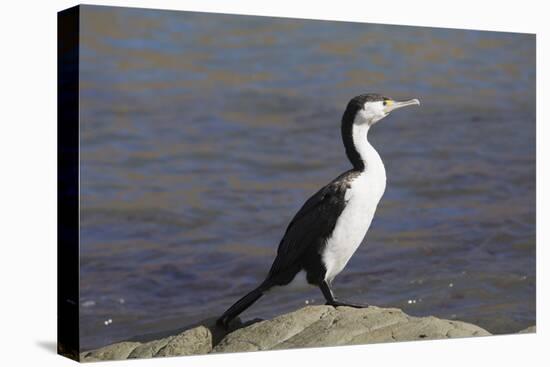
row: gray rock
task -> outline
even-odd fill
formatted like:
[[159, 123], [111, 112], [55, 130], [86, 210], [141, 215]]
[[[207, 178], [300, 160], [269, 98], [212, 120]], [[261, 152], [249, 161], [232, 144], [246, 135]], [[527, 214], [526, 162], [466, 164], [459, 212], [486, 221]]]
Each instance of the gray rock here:
[[533, 325], [529, 327], [518, 332], [519, 333], [521, 334], [526, 333], [536, 333], [536, 325]]
[[144, 343], [138, 346], [129, 354], [128, 358], [150, 358], [156, 356], [158, 352], [168, 344], [172, 339], [176, 338], [176, 336], [172, 336], [164, 338], [158, 340], [154, 340], [146, 343]]
[[375, 307], [360, 309], [347, 307], [315, 306], [309, 306], [300, 310], [275, 318], [270, 321], [264, 321], [236, 331], [228, 335], [214, 348], [212, 352], [229, 352], [330, 346], [374, 343], [392, 341], [399, 341], [452, 338], [472, 336], [491, 335], [485, 330], [472, 324], [456, 321], [443, 320], [433, 317], [412, 317], [397, 309], [386, 309]]
[[136, 342], [122, 342], [103, 347], [93, 351], [87, 352], [81, 354], [81, 360], [86, 362], [90, 361], [107, 360], [120, 360], [127, 359], [129, 355], [140, 343]]
[[145, 343], [135, 342], [122, 342], [103, 347], [99, 349], [87, 352], [81, 354], [81, 361], [86, 362], [105, 360], [117, 360], [133, 358], [147, 358], [161, 356], [176, 356], [206, 354], [210, 352], [212, 348], [212, 335], [209, 329], [203, 326], [199, 326], [176, 335]]
[[188, 355], [205, 354], [210, 352], [212, 348], [212, 335], [209, 329], [203, 326], [200, 326], [184, 332], [169, 340], [166, 345], [159, 349], [157, 353], [152, 356], [179, 356]]
[[306, 307], [290, 313], [279, 316], [271, 320], [262, 321], [241, 329], [236, 330], [229, 334], [214, 348], [213, 352], [231, 352], [248, 351], [267, 350], [273, 348], [282, 341], [286, 340], [304, 331], [305, 328], [312, 324], [325, 318], [331, 311], [332, 307], [328, 306], [320, 306], [316, 307]]
[[[439, 319], [435, 317], [417, 317], [409, 316], [399, 309], [371, 307], [360, 309], [347, 307], [317, 306], [308, 306], [293, 312], [279, 316], [271, 320], [243, 324], [235, 320], [229, 333], [216, 327], [211, 323], [206, 321], [205, 326], [200, 326], [159, 339], [142, 343], [138, 342], [122, 342], [81, 354], [81, 361], [90, 361], [204, 354], [209, 353], [236, 352], [344, 345], [349, 345], [412, 340], [455, 338], [474, 336], [491, 335], [489, 332], [477, 326], [463, 322]], [[523, 331], [521, 332], [534, 332], [534, 326]]]

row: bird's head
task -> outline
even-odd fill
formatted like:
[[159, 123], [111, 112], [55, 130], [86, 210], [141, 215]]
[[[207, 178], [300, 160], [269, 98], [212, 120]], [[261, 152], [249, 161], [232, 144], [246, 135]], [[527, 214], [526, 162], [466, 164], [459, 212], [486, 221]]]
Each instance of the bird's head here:
[[371, 126], [383, 118], [389, 115], [392, 111], [406, 106], [419, 105], [420, 103], [418, 99], [412, 99], [404, 101], [396, 101], [390, 98], [377, 94], [362, 94], [351, 99], [345, 111], [343, 120], [353, 122], [353, 124], [361, 125], [365, 124]]

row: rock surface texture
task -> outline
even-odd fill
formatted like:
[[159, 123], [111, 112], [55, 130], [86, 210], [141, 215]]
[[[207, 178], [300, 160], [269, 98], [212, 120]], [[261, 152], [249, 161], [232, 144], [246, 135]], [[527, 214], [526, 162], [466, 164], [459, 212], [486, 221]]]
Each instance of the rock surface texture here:
[[[308, 306], [293, 312], [279, 316], [271, 320], [261, 321], [246, 325], [240, 325], [227, 333], [210, 322], [175, 335], [147, 342], [121, 342], [81, 354], [81, 361], [90, 361], [189, 355], [229, 352], [236, 352], [298, 348], [364, 344], [397, 341], [454, 338], [491, 335], [488, 331], [469, 323], [441, 319], [434, 317], [417, 317], [409, 316], [399, 309], [371, 307], [358, 309], [348, 307], [316, 306]], [[531, 327], [522, 332], [533, 332], [535, 327]]]

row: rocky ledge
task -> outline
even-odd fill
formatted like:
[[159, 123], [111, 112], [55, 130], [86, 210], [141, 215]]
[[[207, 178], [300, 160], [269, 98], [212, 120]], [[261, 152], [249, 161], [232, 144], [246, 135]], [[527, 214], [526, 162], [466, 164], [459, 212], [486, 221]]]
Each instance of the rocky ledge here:
[[[81, 353], [81, 361], [117, 360], [124, 359], [190, 355], [227, 352], [236, 352], [298, 348], [364, 344], [395, 341], [454, 338], [491, 335], [488, 331], [469, 323], [441, 319], [434, 317], [417, 317], [409, 316], [399, 309], [372, 307], [361, 309], [347, 307], [317, 306], [308, 306], [293, 312], [279, 316], [271, 320], [260, 321], [256, 320], [243, 324], [237, 320], [227, 332], [215, 326], [214, 320], [205, 321], [202, 325], [166, 337], [145, 342], [141, 341], [131, 341], [121, 342], [98, 349]], [[521, 332], [535, 332], [534, 326]]]

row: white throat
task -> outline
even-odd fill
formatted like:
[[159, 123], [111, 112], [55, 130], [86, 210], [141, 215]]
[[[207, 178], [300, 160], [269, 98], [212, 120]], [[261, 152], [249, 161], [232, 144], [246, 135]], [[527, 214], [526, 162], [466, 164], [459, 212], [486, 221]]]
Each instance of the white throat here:
[[375, 168], [372, 166], [378, 166], [383, 164], [379, 155], [372, 145], [369, 142], [367, 137], [370, 126], [368, 123], [363, 123], [359, 124], [353, 124], [352, 137], [354, 146], [360, 157], [366, 169], [370, 168], [368, 167]]

